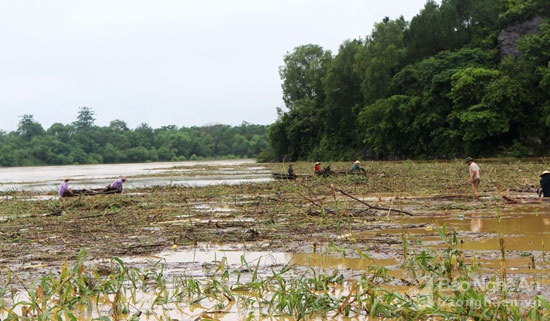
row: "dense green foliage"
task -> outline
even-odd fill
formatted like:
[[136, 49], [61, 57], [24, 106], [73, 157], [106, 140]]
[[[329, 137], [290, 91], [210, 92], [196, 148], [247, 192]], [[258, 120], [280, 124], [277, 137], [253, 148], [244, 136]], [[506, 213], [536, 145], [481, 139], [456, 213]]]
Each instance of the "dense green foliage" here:
[[[387, 18], [375, 25], [371, 34], [364, 39], [346, 40], [335, 55], [317, 45], [309, 44], [297, 47], [286, 55], [280, 73], [286, 110], [278, 109], [278, 120], [268, 129], [274, 156], [291, 160], [348, 160], [356, 158], [387, 159], [422, 158], [446, 158], [471, 156], [547, 156], [550, 145], [550, 8], [546, 0], [442, 0], [440, 4], [430, 0], [409, 23], [402, 18], [394, 20]], [[521, 24], [535, 21], [536, 32], [514, 32], [520, 37], [512, 43], [517, 55], [504, 48], [502, 37]]]
[[144, 123], [134, 129], [129, 129], [123, 120], [112, 120], [109, 126], [101, 127], [95, 125], [94, 111], [87, 107], [81, 107], [75, 122], [67, 125], [55, 123], [45, 130], [41, 124], [35, 121], [32, 115], [22, 115], [17, 130], [9, 133], [0, 131], [0, 166], [17, 166], [110, 163], [191, 160], [204, 158], [239, 157], [254, 157], [268, 147], [267, 125], [254, 125], [244, 122], [240, 126], [216, 125], [189, 128], [170, 126], [154, 129]]

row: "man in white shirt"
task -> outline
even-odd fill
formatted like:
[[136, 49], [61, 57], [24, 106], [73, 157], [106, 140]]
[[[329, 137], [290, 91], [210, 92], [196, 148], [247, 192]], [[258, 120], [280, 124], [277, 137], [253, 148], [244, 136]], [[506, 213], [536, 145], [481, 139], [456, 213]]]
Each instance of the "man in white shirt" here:
[[472, 194], [474, 198], [478, 198], [479, 196], [477, 190], [477, 189], [480, 183], [480, 178], [481, 170], [479, 166], [475, 163], [473, 158], [469, 157], [468, 156], [465, 160], [469, 167], [469, 170], [470, 182], [472, 185]]

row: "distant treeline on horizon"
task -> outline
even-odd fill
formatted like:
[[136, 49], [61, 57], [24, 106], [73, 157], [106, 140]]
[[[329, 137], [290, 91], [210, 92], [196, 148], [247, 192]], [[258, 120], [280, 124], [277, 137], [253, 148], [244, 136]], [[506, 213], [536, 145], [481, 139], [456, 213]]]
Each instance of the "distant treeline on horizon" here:
[[93, 109], [87, 107], [80, 107], [76, 121], [70, 124], [53, 123], [47, 130], [30, 115], [22, 115], [16, 131], [8, 132], [0, 131], [0, 166], [61, 165], [169, 161], [197, 160], [211, 158], [256, 158], [269, 147], [267, 130], [268, 126], [251, 124], [244, 122], [239, 126], [219, 125], [185, 128], [172, 125], [154, 129], [144, 123], [133, 129], [128, 128], [123, 120], [112, 120], [108, 126], [96, 126]]

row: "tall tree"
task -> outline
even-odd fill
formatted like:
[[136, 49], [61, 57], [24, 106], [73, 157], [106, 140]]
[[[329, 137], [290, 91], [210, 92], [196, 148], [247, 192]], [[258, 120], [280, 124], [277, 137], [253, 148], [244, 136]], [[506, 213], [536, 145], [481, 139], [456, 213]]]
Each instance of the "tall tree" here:
[[367, 38], [361, 58], [356, 64], [360, 69], [362, 80], [361, 87], [363, 95], [367, 104], [373, 103], [378, 99], [387, 97], [389, 90], [389, 84], [392, 78], [399, 70], [402, 66], [403, 60], [406, 54], [404, 39], [404, 34], [407, 24], [402, 17], [396, 20], [391, 20], [386, 17], [382, 23], [377, 23], [371, 35]]
[[291, 53], [286, 54], [283, 60], [285, 65], [280, 67], [279, 73], [282, 80], [283, 99], [289, 111], [281, 114], [285, 117], [279, 117], [278, 121], [281, 125], [273, 129], [272, 134], [277, 133], [277, 137], [284, 134], [285, 146], [274, 142], [274, 146], [280, 146], [274, 150], [279, 156], [284, 155], [297, 159], [306, 157], [320, 142], [322, 135], [323, 116], [322, 109], [326, 97], [323, 86], [329, 64], [332, 58], [330, 51], [324, 51], [320, 46], [311, 44], [298, 47]]
[[[83, 153], [77, 153], [78, 163], [89, 163], [91, 160], [87, 157], [92, 154], [100, 154], [100, 145], [101, 143], [98, 139], [98, 137], [94, 137], [97, 133], [95, 123], [94, 112], [91, 108], [83, 106], [79, 108], [78, 114], [76, 119], [72, 124], [75, 131], [73, 139], [71, 143], [76, 151], [82, 149]], [[93, 162], [97, 162], [97, 157], [93, 157]]]
[[20, 116], [20, 120], [17, 128], [17, 132], [24, 141], [28, 142], [34, 137], [44, 134], [44, 130], [42, 126], [39, 122], [35, 121], [33, 115], [27, 114]]
[[460, 48], [468, 42], [469, 38], [467, 27], [470, 19], [467, 15], [465, 7], [467, 7], [469, 0], [451, 0], [443, 1], [440, 6], [433, 0], [428, 0], [422, 10], [411, 20], [410, 25], [406, 33], [406, 41], [408, 48], [408, 56], [410, 63], [439, 53], [445, 50], [454, 50]]
[[82, 130], [92, 128], [95, 124], [95, 120], [94, 116], [95, 112], [90, 108], [85, 106], [81, 107], [80, 106], [78, 113], [76, 121], [73, 124], [77, 130]]
[[279, 68], [280, 77], [282, 80], [283, 100], [287, 108], [292, 110], [296, 102], [307, 100], [322, 103], [324, 99], [323, 83], [323, 79], [326, 73], [327, 64], [331, 59], [331, 55], [330, 51], [325, 51], [321, 46], [310, 44], [296, 47], [292, 53], [288, 53], [283, 57], [284, 65]]
[[365, 100], [361, 90], [363, 72], [358, 66], [361, 61], [364, 44], [361, 40], [346, 41], [341, 45], [337, 54], [329, 65], [324, 83], [326, 95], [325, 103], [319, 109], [322, 113], [322, 140], [311, 156], [311, 160], [334, 159], [349, 159], [353, 157], [354, 151], [360, 148], [361, 140], [356, 130], [357, 126], [357, 115], [359, 111], [359, 106], [363, 105]]

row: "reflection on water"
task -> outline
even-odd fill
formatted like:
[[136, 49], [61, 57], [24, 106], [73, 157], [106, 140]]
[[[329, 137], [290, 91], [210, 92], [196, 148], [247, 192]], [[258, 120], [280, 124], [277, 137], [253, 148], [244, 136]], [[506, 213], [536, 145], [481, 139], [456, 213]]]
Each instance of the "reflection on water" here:
[[[326, 254], [277, 252], [271, 251], [249, 251], [244, 246], [228, 247], [205, 244], [201, 244], [194, 248], [181, 250], [176, 247], [171, 251], [165, 251], [153, 256], [148, 256], [144, 258], [125, 258], [124, 262], [162, 261], [166, 266], [166, 271], [174, 277], [182, 276], [207, 283], [227, 269], [233, 272], [228, 275], [232, 283], [242, 283], [250, 282], [253, 275], [261, 280], [268, 280], [281, 271], [288, 265], [293, 267], [285, 273], [285, 279], [298, 277], [312, 268], [325, 271], [330, 275], [332, 270], [341, 273], [353, 271], [367, 271], [370, 267], [390, 266], [399, 264], [398, 260], [388, 257], [366, 258], [348, 258]], [[260, 314], [258, 309], [248, 310], [230, 302], [222, 306], [217, 302], [206, 298], [195, 304], [170, 304], [157, 308], [142, 302], [154, 302], [157, 298], [155, 293], [141, 293], [134, 299], [146, 307], [150, 306], [154, 309], [151, 313], [155, 320], [166, 319], [188, 320], [205, 318], [206, 314], [216, 320], [242, 320], [249, 319], [250, 314]], [[343, 295], [349, 292], [346, 281], [340, 288], [334, 283], [334, 295]], [[271, 318], [266, 316], [266, 320], [297, 320], [291, 316]], [[241, 290], [240, 295], [254, 298], [257, 294]], [[336, 316], [330, 316], [334, 320], [347, 320], [347, 318]], [[359, 317], [354, 320], [379, 320]], [[311, 320], [325, 320], [326, 318], [316, 318], [312, 315]]]
[[[261, 182], [270, 180], [270, 171], [258, 166], [249, 166], [256, 163], [251, 159], [240, 159], [238, 160], [198, 161], [150, 163], [114, 164], [51, 166], [19, 167], [0, 167], [0, 191], [21, 191], [21, 190], [47, 193], [55, 191], [63, 177], [68, 176], [72, 177], [71, 187], [76, 189], [104, 187], [117, 177], [126, 175], [129, 179], [125, 185], [127, 189], [159, 185], [178, 184], [193, 186], [205, 186], [215, 184], [237, 184], [245, 182]], [[191, 176], [182, 176], [182, 173], [190, 172], [191, 167], [198, 174]], [[232, 168], [246, 165], [246, 169], [238, 169]], [[205, 167], [197, 170], [201, 166]]]
[[302, 253], [297, 253], [292, 256], [291, 263], [299, 265], [317, 267], [325, 269], [337, 269], [335, 270], [350, 269], [356, 271], [368, 270], [369, 267], [378, 266], [391, 266], [396, 264], [399, 262], [394, 258], [350, 258], [340, 257], [324, 254]]
[[155, 256], [163, 260], [168, 264], [175, 263], [194, 263], [219, 262], [223, 259], [230, 265], [238, 265], [244, 262], [254, 265], [259, 263], [266, 266], [287, 264], [292, 259], [292, 254], [279, 252], [270, 252], [248, 251], [244, 249], [237, 250], [233, 249], [224, 249], [220, 247], [213, 246], [203, 247], [204, 248], [198, 247], [190, 250], [163, 252]]
[[[418, 224], [430, 222], [429, 227], [407, 229], [407, 232], [421, 238], [427, 234], [424, 239], [437, 239], [437, 227], [446, 226], [448, 231], [456, 230], [463, 249], [476, 250], [499, 250], [499, 234], [503, 236], [506, 250], [529, 251], [542, 251], [544, 244], [550, 244], [550, 204], [544, 204], [515, 206], [500, 211], [500, 215], [494, 214], [479, 214], [475, 213], [436, 217], [428, 217], [420, 216], [404, 219], [405, 223]], [[387, 229], [385, 233], [401, 233], [401, 229]]]
[[470, 220], [470, 230], [473, 232], [480, 232], [483, 225], [483, 222], [481, 218], [477, 217], [472, 217]]
[[500, 218], [494, 217], [480, 217], [472, 216], [470, 220], [470, 227], [466, 228], [456, 221], [451, 223], [457, 226], [458, 230], [474, 232], [491, 234], [492, 237], [481, 238], [475, 241], [471, 240], [465, 241], [463, 245], [464, 249], [495, 250], [499, 249], [498, 233], [502, 235], [505, 241], [505, 247], [507, 250], [530, 251], [538, 251], [543, 250], [544, 244], [550, 244], [550, 235], [547, 222], [550, 222], [550, 208], [543, 206], [543, 207], [534, 209], [531, 214], [525, 213], [525, 209], [523, 209], [524, 213], [519, 214], [514, 212], [505, 211]]
[[390, 266], [398, 263], [395, 258], [352, 258], [338, 257], [326, 254], [277, 252], [267, 251], [266, 252], [229, 249], [225, 249], [215, 246], [207, 246], [203, 247], [199, 247], [189, 250], [163, 252], [151, 258], [160, 259], [169, 264], [184, 264], [221, 262], [222, 259], [228, 264], [232, 266], [243, 264], [245, 262], [256, 267], [259, 264], [264, 267], [276, 266], [289, 264], [308, 267], [316, 267], [326, 269], [349, 269], [358, 271], [365, 270], [373, 266]]

